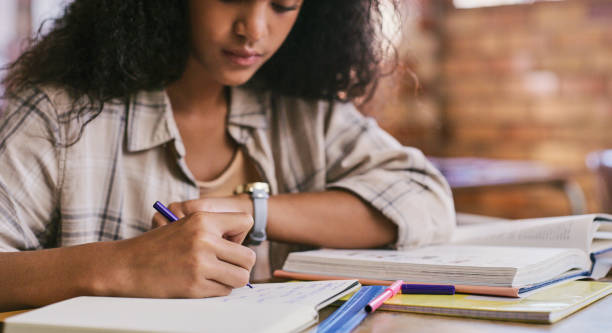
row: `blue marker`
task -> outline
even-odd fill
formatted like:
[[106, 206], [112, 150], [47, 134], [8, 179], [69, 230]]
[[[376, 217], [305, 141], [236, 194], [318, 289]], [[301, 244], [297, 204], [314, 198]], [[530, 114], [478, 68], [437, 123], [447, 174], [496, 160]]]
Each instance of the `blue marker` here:
[[156, 201], [153, 206], [154, 208], [168, 220], [171, 222], [174, 222], [178, 220], [178, 217], [177, 217], [166, 207], [160, 202]]

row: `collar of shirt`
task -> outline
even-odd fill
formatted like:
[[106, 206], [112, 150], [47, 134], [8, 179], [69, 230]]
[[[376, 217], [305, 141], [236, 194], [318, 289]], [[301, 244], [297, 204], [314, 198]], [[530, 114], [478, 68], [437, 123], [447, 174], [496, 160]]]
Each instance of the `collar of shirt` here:
[[[175, 149], [182, 158], [185, 154], [185, 149], [180, 137], [178, 129], [173, 117], [171, 104], [165, 90], [143, 91], [136, 94], [129, 103], [127, 115], [127, 152], [136, 152], [146, 150], [169, 142], [174, 140]], [[245, 135], [246, 131], [239, 130], [242, 126], [257, 129], [265, 129], [268, 125], [267, 115], [270, 105], [267, 93], [257, 93], [253, 91], [240, 88], [230, 88], [230, 103], [228, 115], [228, 130], [232, 138], [243, 145], [249, 138]]]

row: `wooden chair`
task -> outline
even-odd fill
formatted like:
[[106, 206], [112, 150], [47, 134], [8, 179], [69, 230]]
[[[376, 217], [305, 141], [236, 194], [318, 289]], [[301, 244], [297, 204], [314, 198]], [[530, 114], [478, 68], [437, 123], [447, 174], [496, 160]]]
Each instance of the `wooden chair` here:
[[600, 198], [602, 212], [612, 213], [612, 149], [598, 151], [588, 154], [586, 162], [589, 169], [596, 173], [597, 176], [598, 190]]

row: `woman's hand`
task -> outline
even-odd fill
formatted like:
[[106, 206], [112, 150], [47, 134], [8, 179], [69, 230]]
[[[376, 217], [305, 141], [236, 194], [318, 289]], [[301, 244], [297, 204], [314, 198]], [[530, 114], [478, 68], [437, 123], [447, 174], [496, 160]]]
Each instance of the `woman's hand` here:
[[255, 253], [250, 249], [240, 244], [245, 238], [253, 223], [252, 217], [244, 213], [216, 213], [200, 211], [186, 215], [176, 210], [172, 210], [180, 217], [178, 221], [157, 228], [138, 237], [117, 242], [119, 275], [114, 280], [118, 282], [117, 288], [109, 293], [125, 296], [174, 298], [179, 297], [195, 298], [226, 295], [234, 288], [245, 286], [248, 282], [250, 271], [255, 262]]

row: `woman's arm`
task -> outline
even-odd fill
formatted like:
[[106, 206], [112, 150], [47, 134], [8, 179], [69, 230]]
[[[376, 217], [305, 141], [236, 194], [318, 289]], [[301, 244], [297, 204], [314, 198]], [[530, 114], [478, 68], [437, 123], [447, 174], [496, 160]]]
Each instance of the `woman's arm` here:
[[[269, 239], [277, 241], [326, 247], [345, 248], [360, 248], [375, 247], [393, 244], [397, 237], [397, 226], [376, 210], [351, 193], [335, 190], [321, 192], [286, 194], [271, 196], [268, 203], [268, 218], [266, 231]], [[246, 194], [236, 196], [217, 198], [207, 198], [169, 204], [169, 209], [179, 216], [199, 211], [228, 212], [244, 212], [252, 216], [253, 208], [251, 200]], [[157, 212], [154, 218], [154, 226], [166, 225], [167, 221]]]
[[270, 198], [269, 203], [269, 213], [267, 231], [270, 238], [278, 241], [336, 248], [368, 248], [394, 244], [397, 238], [397, 226], [379, 212], [356, 196], [348, 192], [331, 190], [322, 192], [277, 195]]
[[255, 261], [255, 253], [250, 249], [241, 245], [253, 222], [249, 215], [238, 213], [208, 213], [199, 212], [190, 215], [176, 222], [128, 240], [93, 243], [77, 246], [44, 250], [0, 253], [0, 280], [2, 284], [0, 291], [0, 311], [5, 311], [45, 305], [72, 297], [86, 295], [167, 298], [196, 298], [227, 295], [233, 287], [243, 287], [248, 281], [250, 271]]

